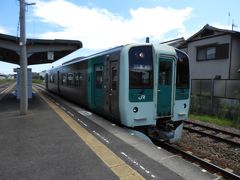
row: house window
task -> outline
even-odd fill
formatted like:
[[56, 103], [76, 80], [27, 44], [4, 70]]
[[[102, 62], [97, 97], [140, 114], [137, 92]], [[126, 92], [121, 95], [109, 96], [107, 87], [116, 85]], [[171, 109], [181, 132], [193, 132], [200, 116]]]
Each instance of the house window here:
[[206, 46], [197, 47], [197, 61], [208, 60], [224, 59], [228, 58], [229, 50], [229, 44], [221, 44], [219, 45], [217, 44], [214, 45]]
[[209, 48], [208, 47], [206, 51], [207, 55], [207, 59], [216, 59], [216, 47], [210, 47]]
[[198, 49], [197, 52], [197, 60], [205, 60], [206, 59], [206, 55], [204, 54], [206, 54], [206, 50], [204, 49]]

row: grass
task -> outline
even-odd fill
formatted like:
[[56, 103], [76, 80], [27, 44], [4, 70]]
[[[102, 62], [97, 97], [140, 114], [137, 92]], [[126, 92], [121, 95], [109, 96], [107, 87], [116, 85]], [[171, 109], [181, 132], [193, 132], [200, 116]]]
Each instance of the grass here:
[[1, 79], [0, 82], [0, 84], [3, 84], [10, 81], [14, 81], [11, 79]]
[[[43, 81], [44, 80], [36, 79], [32, 79], [32, 83], [43, 84], [44, 84]], [[11, 79], [1, 79], [0, 82], [0, 84], [3, 84], [10, 81], [15, 81]]]
[[32, 79], [32, 83], [41, 84], [43, 84], [43, 80], [39, 79]]
[[225, 119], [221, 119], [216, 117], [205, 115], [200, 115], [190, 114], [189, 117], [189, 119], [194, 120], [199, 120], [204, 122], [208, 122], [209, 123], [218, 125], [228, 127], [233, 127], [239, 129], [240, 129], [240, 124], [235, 122], [231, 120]]

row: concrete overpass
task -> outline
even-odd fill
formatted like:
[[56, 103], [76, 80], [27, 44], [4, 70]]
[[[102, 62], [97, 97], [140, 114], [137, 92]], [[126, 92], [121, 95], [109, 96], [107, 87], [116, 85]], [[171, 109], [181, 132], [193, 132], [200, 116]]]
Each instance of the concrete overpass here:
[[[57, 39], [53, 40], [39, 39], [26, 39], [26, 47], [27, 65], [31, 65], [40, 64], [50, 63], [54, 62], [75, 51], [82, 47], [81, 41], [71, 40], [63, 40]], [[20, 44], [20, 38], [4, 34], [0, 34], [0, 61], [16, 64], [20, 65], [20, 54], [22, 42]], [[20, 91], [22, 92], [20, 98], [20, 113], [25, 115], [27, 108], [27, 92], [26, 88], [28, 83], [24, 81], [20, 85]], [[21, 76], [24, 80], [26, 76], [21, 73]]]
[[[81, 41], [71, 40], [63, 40], [57, 39], [53, 40], [39, 39], [27, 39], [26, 48], [27, 46], [27, 61], [28, 65], [40, 64], [51, 63], [57, 60], [58, 60], [82, 47], [82, 45]], [[20, 50], [19, 41], [20, 41], [19, 37], [11, 36], [10, 35], [0, 34], [0, 61], [16, 64], [20, 65]]]

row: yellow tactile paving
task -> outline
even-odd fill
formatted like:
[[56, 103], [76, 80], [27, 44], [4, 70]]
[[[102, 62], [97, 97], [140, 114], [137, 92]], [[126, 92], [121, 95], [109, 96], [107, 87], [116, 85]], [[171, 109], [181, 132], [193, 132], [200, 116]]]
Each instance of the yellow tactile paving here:
[[113, 172], [116, 174], [121, 174], [121, 177], [125, 177], [128, 176], [136, 174], [135, 173], [135, 172], [131, 170], [133, 169], [126, 164], [123, 164], [118, 166], [112, 167]]
[[[59, 107], [46, 98], [39, 92], [40, 97], [45, 101], [47, 102], [50, 107], [54, 110], [77, 135], [84, 141], [109, 168], [121, 179], [126, 180], [139, 180], [146, 179], [128, 165], [114, 153], [106, 146], [103, 144], [96, 138], [86, 130]], [[38, 92], [35, 88], [33, 89]]]
[[104, 160], [105, 163], [110, 167], [118, 166], [124, 164], [124, 162], [120, 160], [119, 159], [118, 157], [114, 156], [108, 156], [110, 157], [105, 157]]
[[145, 179], [143, 177], [138, 175], [139, 174], [131, 174], [131, 175], [120, 178], [122, 180], [137, 180], [135, 179], [140, 180]]

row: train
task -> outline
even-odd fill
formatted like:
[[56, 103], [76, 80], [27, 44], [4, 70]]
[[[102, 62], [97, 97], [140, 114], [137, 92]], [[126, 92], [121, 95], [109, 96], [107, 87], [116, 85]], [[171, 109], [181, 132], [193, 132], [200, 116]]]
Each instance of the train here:
[[75, 102], [81, 106], [106, 118], [119, 125], [142, 132], [152, 138], [172, 142], [176, 142], [181, 138], [184, 120], [188, 118], [190, 98], [190, 78], [189, 59], [186, 53], [173, 47], [167, 45], [146, 43], [138, 43], [124, 45], [113, 48], [85, 57], [78, 57], [64, 63], [60, 66], [48, 70], [46, 74], [46, 89], [63, 97]]

